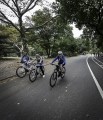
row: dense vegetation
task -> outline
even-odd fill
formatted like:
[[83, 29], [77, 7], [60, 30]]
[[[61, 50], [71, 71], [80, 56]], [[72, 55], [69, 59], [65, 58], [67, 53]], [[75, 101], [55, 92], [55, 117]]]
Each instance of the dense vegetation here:
[[83, 28], [84, 30], [84, 36], [87, 37], [91, 38], [95, 43], [96, 41], [96, 46], [102, 50], [103, 50], [103, 0], [57, 0], [57, 3], [59, 7], [58, 8], [58, 14], [60, 14], [64, 21], [69, 21], [67, 22], [72, 23], [74, 22], [79, 29]]
[[[103, 2], [102, 0], [96, 1], [92, 0], [88, 1], [78, 0], [57, 0], [57, 2], [51, 5], [51, 9], [46, 7], [42, 9], [33, 12], [35, 13], [30, 17], [26, 16], [25, 22], [23, 19], [23, 15], [27, 12], [34, 8], [38, 3], [43, 3], [39, 0], [22, 0], [22, 2], [19, 0], [0, 0], [0, 3], [4, 6], [8, 7], [12, 12], [12, 14], [7, 12], [2, 9], [1, 8], [0, 15], [0, 22], [1, 20], [0, 29], [0, 56], [20, 56], [23, 50], [24, 51], [29, 51], [30, 55], [35, 55], [35, 53], [40, 53], [49, 57], [54, 56], [56, 55], [58, 50], [62, 50], [66, 56], [71, 56], [79, 54], [83, 54], [87, 52], [95, 52], [102, 51], [103, 49], [103, 39], [102, 41], [103, 35], [103, 17], [102, 12], [103, 14], [102, 6], [103, 8]], [[75, 38], [73, 37], [72, 28], [69, 24], [75, 23], [76, 25], [79, 29], [83, 29], [83, 35], [79, 38]], [[18, 21], [17, 23], [9, 19], [11, 14], [13, 17], [17, 17]]]

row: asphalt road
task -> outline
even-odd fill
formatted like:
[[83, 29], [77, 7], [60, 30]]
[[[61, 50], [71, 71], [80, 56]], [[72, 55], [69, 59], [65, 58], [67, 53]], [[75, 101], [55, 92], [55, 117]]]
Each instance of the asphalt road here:
[[31, 83], [29, 80], [28, 75], [25, 77], [21, 79], [17, 77], [15, 77], [3, 83], [0, 83], [0, 120], [103, 120], [103, 66], [102, 59], [95, 58], [88, 55], [84, 56], [80, 55], [82, 56], [72, 57], [67, 59], [66, 72], [64, 79], [58, 79], [56, 86], [52, 89], [49, 85], [49, 81], [53, 68], [49, 67], [51, 68], [46, 69], [46, 77], [44, 78], [38, 78], [35, 82]]

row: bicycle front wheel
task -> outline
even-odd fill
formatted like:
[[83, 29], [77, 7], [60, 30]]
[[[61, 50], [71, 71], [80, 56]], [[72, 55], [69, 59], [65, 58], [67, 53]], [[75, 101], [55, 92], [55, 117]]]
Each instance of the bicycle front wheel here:
[[55, 86], [57, 79], [57, 72], [55, 72], [51, 75], [50, 80], [50, 86], [53, 87]]
[[16, 71], [16, 75], [21, 78], [25, 77], [27, 72], [26, 73], [26, 69], [22, 66], [19, 66]]
[[30, 81], [33, 82], [36, 80], [37, 76], [36, 70], [34, 69], [30, 71], [29, 78]]

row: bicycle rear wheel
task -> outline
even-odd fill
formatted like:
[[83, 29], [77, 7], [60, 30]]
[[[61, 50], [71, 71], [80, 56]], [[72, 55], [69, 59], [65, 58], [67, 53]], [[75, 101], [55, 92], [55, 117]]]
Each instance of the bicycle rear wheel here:
[[19, 66], [16, 70], [16, 75], [21, 78], [25, 77], [27, 72], [26, 70], [23, 66]]
[[29, 78], [30, 81], [33, 82], [35, 81], [37, 77], [37, 73], [35, 69], [34, 69], [30, 71]]
[[50, 80], [50, 86], [53, 87], [55, 86], [57, 79], [57, 72], [55, 72], [51, 75]]

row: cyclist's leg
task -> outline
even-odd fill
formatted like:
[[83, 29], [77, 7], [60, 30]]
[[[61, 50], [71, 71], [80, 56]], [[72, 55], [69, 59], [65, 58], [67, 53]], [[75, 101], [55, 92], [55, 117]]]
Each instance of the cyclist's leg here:
[[59, 66], [61, 73], [62, 71], [63, 65], [61, 63]]
[[39, 70], [39, 66], [36, 66], [35, 71], [36, 71], [36, 75], [40, 74], [39, 73], [38, 68]]
[[63, 64], [65, 63], [61, 64], [61, 72], [65, 72], [62, 70], [64, 70], [65, 64]]
[[43, 76], [44, 74], [43, 66], [40, 66], [40, 68], [42, 72]]
[[59, 67], [60, 70], [59, 75], [60, 77], [64, 72], [64, 64], [60, 64]]
[[62, 64], [62, 71], [63, 73], [63, 68], [65, 65], [66, 64]]
[[65, 64], [62, 64], [62, 67], [61, 78], [63, 78], [65, 74], [65, 69], [66, 71], [65, 66]]
[[58, 64], [59, 66], [58, 73], [58, 77], [61, 76], [62, 64]]

